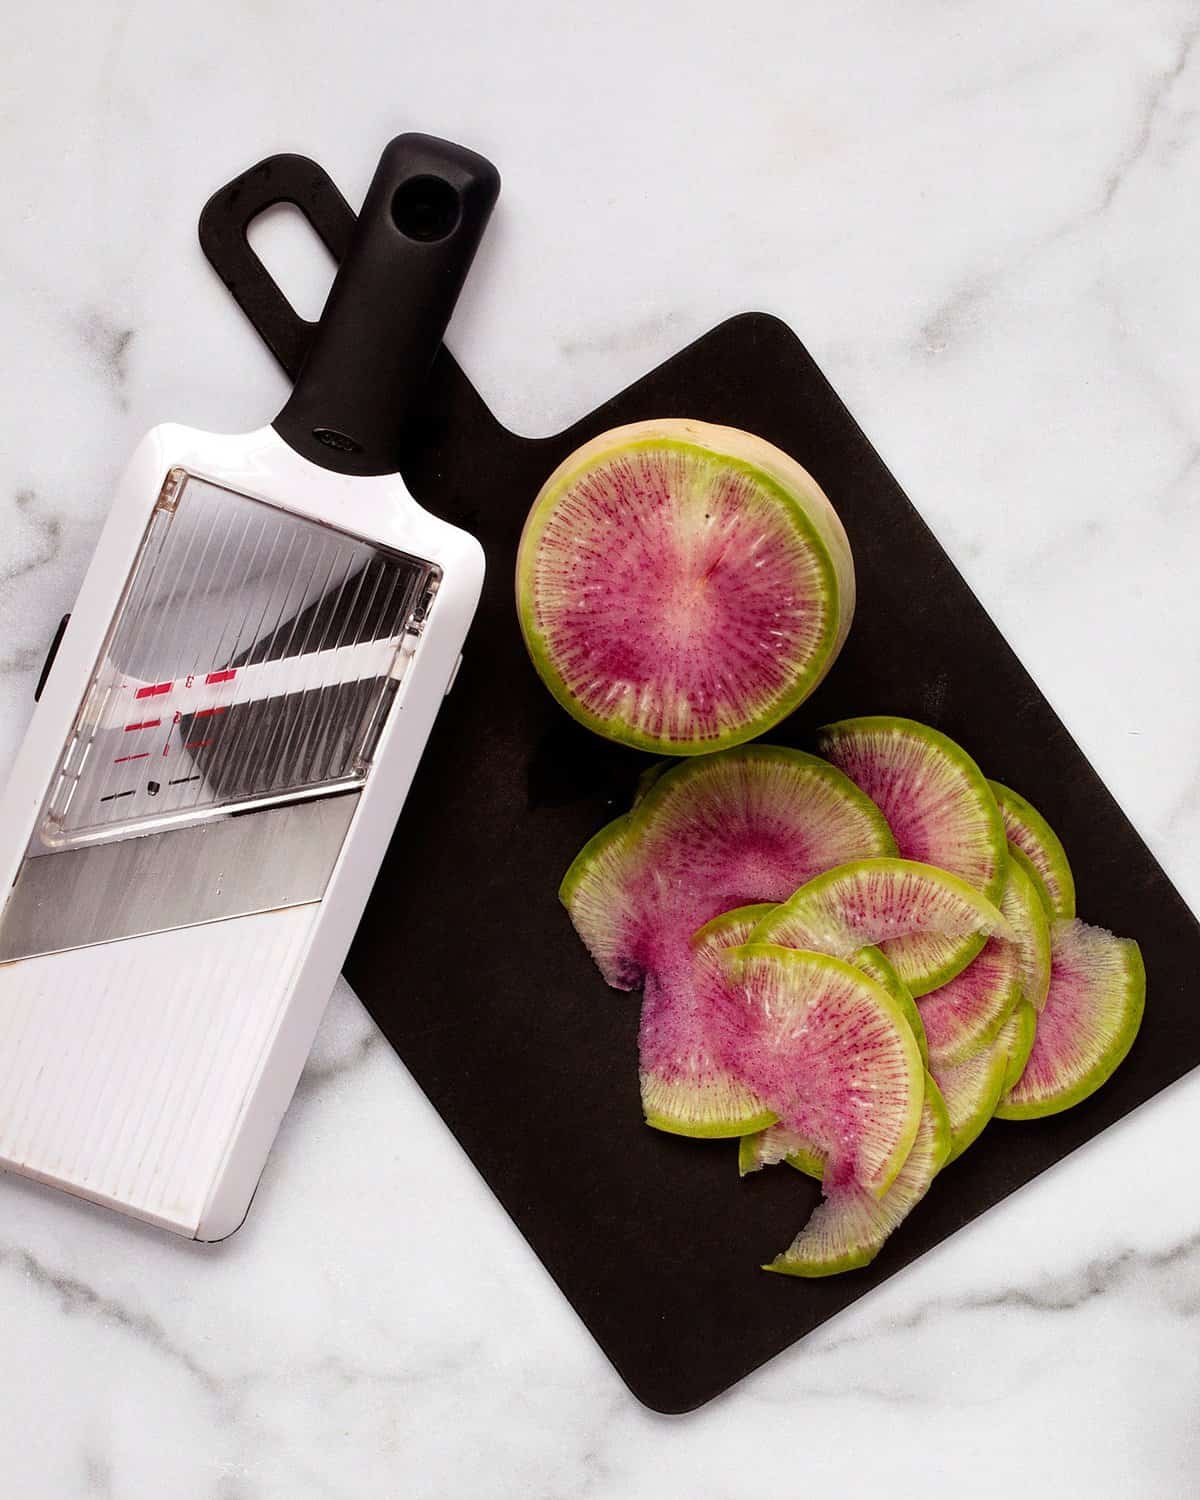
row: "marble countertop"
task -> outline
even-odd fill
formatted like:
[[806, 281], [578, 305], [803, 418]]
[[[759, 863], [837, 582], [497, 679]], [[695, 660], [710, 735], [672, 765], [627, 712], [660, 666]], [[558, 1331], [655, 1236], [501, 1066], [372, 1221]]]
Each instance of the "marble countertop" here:
[[[168, 418], [219, 431], [261, 426], [281, 404], [283, 380], [199, 255], [195, 215], [212, 188], [270, 150], [316, 155], [357, 203], [383, 141], [404, 128], [442, 133], [482, 149], [505, 174], [502, 202], [448, 341], [499, 417], [524, 433], [555, 431], [729, 313], [753, 306], [779, 313], [798, 330], [1187, 898], [1200, 899], [1200, 604], [1200, 301], [1194, 292], [1200, 223], [1200, 19], [1193, 0], [1076, 6], [890, 3], [595, 6], [217, 0], [193, 11], [101, 0], [27, 8], [4, 50], [0, 314], [7, 344], [0, 446], [0, 772], [10, 764], [53, 625], [73, 599], [121, 463], [144, 428]], [[710, 1406], [686, 1418], [655, 1417], [629, 1395], [347, 988], [339, 987], [245, 1229], [220, 1247], [191, 1246], [10, 1177], [0, 1182], [0, 1488], [25, 1500], [173, 1496], [173, 1500], [682, 1495], [701, 1500], [758, 1494], [1176, 1497], [1194, 1491], [1200, 1464], [1200, 1207], [1185, 1147], [1200, 1131], [1200, 1079], [1186, 1079]], [[329, 271], [274, 226], [275, 259], [317, 306]]]

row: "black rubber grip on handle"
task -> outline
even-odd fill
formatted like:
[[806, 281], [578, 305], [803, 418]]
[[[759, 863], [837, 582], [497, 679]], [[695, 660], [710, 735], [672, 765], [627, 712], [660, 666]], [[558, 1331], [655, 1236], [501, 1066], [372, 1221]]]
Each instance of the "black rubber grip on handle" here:
[[425, 381], [499, 193], [499, 174], [489, 161], [462, 147], [422, 134], [405, 134], [392, 141], [383, 153], [291, 395], [273, 425], [289, 446], [319, 466], [354, 476], [396, 472], [405, 444], [405, 420]]

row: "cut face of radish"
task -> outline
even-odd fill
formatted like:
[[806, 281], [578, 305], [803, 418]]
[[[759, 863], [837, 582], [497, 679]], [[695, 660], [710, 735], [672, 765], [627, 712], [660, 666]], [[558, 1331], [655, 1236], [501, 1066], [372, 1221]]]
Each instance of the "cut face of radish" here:
[[848, 541], [831, 504], [810, 475], [784, 453], [750, 434], [698, 422], [665, 420], [637, 423], [602, 435], [570, 455], [547, 480], [533, 505], [522, 536], [517, 563], [517, 607], [525, 642], [539, 674], [557, 700], [582, 723], [608, 738], [658, 753], [692, 755], [750, 740], [786, 716], [816, 687], [842, 646], [853, 614], [854, 576]]
[[[853, 862], [819, 875], [769, 914], [754, 932], [752, 941], [829, 953], [848, 960], [864, 946], [881, 945], [905, 985], [916, 997], [927, 993], [939, 980], [938, 944], [952, 944], [969, 938], [978, 948], [989, 934], [1012, 941], [1013, 931], [995, 906], [976, 890], [945, 870], [903, 859], [885, 858]], [[908, 938], [912, 933], [928, 940], [933, 972], [921, 968], [922, 953]]]
[[[806, 1278], [820, 1277], [866, 1266], [874, 1259], [890, 1235], [925, 1195], [935, 1176], [948, 1159], [951, 1143], [950, 1124], [945, 1104], [934, 1081], [927, 1075], [920, 1123], [912, 1149], [889, 1191], [879, 1200], [855, 1185], [830, 1192], [786, 1251], [763, 1268], [769, 1271]], [[773, 1126], [766, 1136], [780, 1130]]]
[[[1003, 887], [1006, 858], [1005, 836], [999, 812], [982, 771], [959, 745], [932, 727], [907, 719], [890, 716], [873, 716], [840, 721], [820, 731], [819, 752], [844, 771], [880, 808], [892, 828], [900, 856], [949, 871], [993, 901], [998, 901]], [[918, 971], [929, 978], [928, 989], [947, 982], [978, 954], [980, 945], [969, 934], [955, 941], [911, 936], [889, 954], [901, 972]]]
[[[774, 1125], [750, 1135], [743, 1136], [739, 1144], [739, 1175], [744, 1175], [784, 1160], [792, 1167], [820, 1181], [824, 1174], [824, 1158], [811, 1144], [782, 1125]], [[926, 1040], [919, 1011], [910, 993], [884, 954], [876, 947], [866, 947], [854, 954], [851, 962], [892, 996], [914, 1034], [923, 1064], [927, 1066]], [[764, 917], [775, 909], [770, 906], [758, 908]], [[747, 913], [756, 908], [744, 908]]]
[[979, 955], [954, 979], [923, 997], [919, 1008], [926, 1027], [929, 1056], [941, 1066], [955, 1066], [982, 1050], [994, 1039], [1023, 996], [1038, 1010], [1044, 1003], [1049, 981], [1049, 930], [1039, 898], [1027, 873], [1015, 862], [1009, 862], [1000, 909], [1016, 936], [1016, 943], [990, 938]]
[[736, 1136], [760, 1129], [777, 1119], [774, 1111], [723, 1061], [740, 1045], [746, 1012], [723, 960], [726, 949], [742, 944], [764, 914], [772, 909], [769, 903], [742, 907], [716, 917], [694, 934], [687, 984], [664, 985], [655, 970], [647, 974], [639, 1037], [641, 1095], [646, 1123], [670, 1133], [713, 1138]]
[[777, 1115], [786, 1128], [808, 1142], [825, 1163], [824, 1183], [828, 1192], [852, 1186], [878, 1198], [888, 1190], [910, 1152], [918, 1127], [924, 1093], [924, 1072], [913, 1035], [890, 994], [851, 965], [825, 955], [752, 943], [725, 953], [727, 968], [745, 1007], [746, 1023], [740, 1038], [732, 1038], [726, 1062]]
[[919, 1008], [926, 1028], [931, 1064], [952, 1067], [979, 1053], [993, 1040], [1021, 998], [1020, 954], [1017, 945], [992, 938], [967, 968], [944, 985], [922, 997]]
[[714, 1040], [695, 988], [693, 934], [713, 917], [750, 902], [779, 900], [832, 863], [889, 850], [893, 841], [880, 812], [840, 772], [819, 758], [784, 748], [753, 745], [677, 764], [659, 776], [632, 813], [614, 821], [588, 842], [565, 876], [559, 893], [575, 925], [608, 982], [618, 988], [646, 987], [640, 1051], [646, 1117], [659, 1128], [686, 1134], [743, 1134], [758, 1115], [729, 1114], [727, 1099], [710, 1074]]
[[999, 808], [1008, 840], [1027, 861], [1049, 917], [1069, 919], [1075, 917], [1075, 891], [1073, 875], [1062, 843], [1040, 812], [1026, 798], [993, 780], [989, 784]]
[[1011, 1078], [1018, 1075], [1028, 1057], [1037, 1023], [1037, 1013], [1029, 1003], [1022, 999], [992, 1043], [956, 1067], [933, 1066], [932, 1071], [944, 1099], [950, 1123], [951, 1145], [948, 1161], [956, 1160], [976, 1139], [994, 1115]]
[[632, 830], [632, 815], [627, 813], [609, 823], [588, 841], [572, 863], [560, 885], [559, 897], [609, 986], [627, 991], [640, 985], [644, 971], [637, 956], [645, 922], [646, 872], [638, 842]]
[[1126, 1056], [1141, 1026], [1147, 979], [1138, 943], [1077, 921], [1059, 921], [1051, 929], [1052, 964], [1049, 992], [1029, 1059], [1020, 1077], [996, 1110], [1005, 1119], [1031, 1119], [1057, 1113], [1085, 1099], [1101, 1086]]
[[861, 949], [852, 955], [850, 961], [890, 993], [907, 1020], [914, 1034], [924, 1064], [928, 1066], [928, 1047], [926, 1034], [920, 1012], [908, 987], [901, 978], [894, 965], [878, 947], [870, 946]]

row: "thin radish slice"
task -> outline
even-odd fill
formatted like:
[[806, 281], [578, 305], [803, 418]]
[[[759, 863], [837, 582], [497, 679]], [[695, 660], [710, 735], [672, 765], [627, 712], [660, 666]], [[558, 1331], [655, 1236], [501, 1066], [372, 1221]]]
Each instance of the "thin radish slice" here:
[[1038, 1024], [1038, 1012], [1030, 1003], [1023, 1001], [1016, 1009], [1003, 1031], [1000, 1040], [1006, 1050], [1008, 1059], [1002, 1090], [1002, 1098], [1015, 1084], [1025, 1069], [1035, 1043]]
[[865, 1266], [873, 1261], [886, 1241], [923, 1197], [948, 1157], [952, 1142], [947, 1108], [933, 1079], [926, 1075], [922, 1115], [913, 1147], [890, 1189], [880, 1200], [856, 1186], [831, 1191], [787, 1249], [762, 1269], [803, 1278], [822, 1277]]
[[951, 944], [966, 937], [980, 945], [991, 934], [1011, 941], [1015, 934], [998, 909], [976, 890], [943, 869], [901, 859], [879, 858], [848, 863], [817, 876], [769, 914], [755, 931], [752, 941], [829, 953], [848, 960], [864, 946], [881, 946], [912, 995], [921, 996], [933, 987], [930, 973], [919, 967], [919, 949], [900, 945], [910, 933]]
[[745, 1022], [745, 1011], [723, 961], [726, 950], [741, 945], [772, 905], [755, 903], [723, 913], [694, 934], [688, 982], [670, 990], [663, 987], [654, 971], [647, 976], [639, 1036], [640, 1080], [644, 1116], [648, 1124], [665, 1132], [704, 1138], [738, 1137], [772, 1123], [777, 1115], [724, 1061]]
[[1144, 1011], [1146, 974], [1138, 943], [1075, 920], [1056, 922], [1051, 930], [1052, 962], [1050, 989], [1027, 1065], [996, 1111], [1004, 1119], [1033, 1119], [1057, 1113], [1083, 1101], [1107, 1080], [1127, 1055], [1137, 1035]]
[[1023, 1065], [1033, 1043], [1033, 1033], [1037, 1023], [1037, 1011], [1022, 999], [992, 1044], [956, 1067], [942, 1067], [934, 1063], [931, 1070], [946, 1103], [951, 1129], [951, 1148], [948, 1161], [956, 1160], [977, 1138], [995, 1114], [1009, 1081]]
[[645, 999], [640, 1041], [644, 1107], [649, 1121], [659, 1128], [685, 1134], [743, 1134], [759, 1116], [729, 1113], [731, 1097], [722, 1093], [707, 1070], [717, 1038], [709, 1033], [711, 1021], [695, 990], [693, 933], [715, 916], [750, 902], [780, 900], [820, 871], [847, 858], [890, 850], [891, 834], [877, 808], [837, 770], [819, 758], [785, 748], [754, 745], [679, 764], [659, 776], [633, 812], [609, 825], [587, 844], [564, 878], [560, 894], [576, 927], [609, 983], [626, 990], [644, 984]]
[[[772, 1126], [743, 1136], [739, 1144], [739, 1175], [744, 1175], [785, 1159], [789, 1165], [820, 1181], [824, 1172], [824, 1159], [813, 1146], [781, 1125]], [[866, 947], [854, 954], [850, 962], [892, 995], [915, 1037], [923, 1065], [927, 1065], [925, 1035], [918, 1009], [909, 992], [884, 954], [876, 947]], [[774, 909], [770, 906], [759, 909], [766, 915]], [[744, 908], [747, 913], [755, 908]]]
[[994, 1039], [1022, 997], [1041, 1010], [1049, 984], [1050, 958], [1049, 930], [1039, 897], [1027, 873], [1014, 860], [1008, 867], [1000, 909], [1016, 936], [1015, 944], [992, 937], [971, 964], [951, 981], [922, 997], [919, 1008], [927, 1031], [929, 1057], [942, 1066], [956, 1066], [984, 1048]]
[[998, 782], [992, 780], [989, 784], [999, 808], [1009, 843], [1016, 848], [1033, 876], [1048, 917], [1069, 919], [1075, 917], [1075, 889], [1073, 875], [1063, 844], [1042, 814], [1023, 796]]
[[731, 1036], [725, 1062], [775, 1112], [785, 1127], [809, 1142], [825, 1161], [824, 1182], [828, 1190], [854, 1186], [882, 1198], [906, 1160], [917, 1132], [924, 1093], [924, 1072], [911, 1030], [889, 993], [850, 964], [826, 955], [752, 943], [725, 953], [727, 968], [745, 1008], [746, 1021], [740, 1037]]
[[[1006, 844], [1000, 815], [983, 774], [968, 754], [955, 742], [931, 726], [895, 716], [869, 716], [833, 723], [819, 733], [818, 748], [878, 805], [891, 825], [901, 857], [948, 870], [994, 902], [1001, 898], [1006, 862]], [[976, 957], [981, 945], [969, 933], [952, 942], [948, 938], [906, 937], [888, 952], [903, 976], [916, 971], [928, 977], [927, 989], [944, 984]]]

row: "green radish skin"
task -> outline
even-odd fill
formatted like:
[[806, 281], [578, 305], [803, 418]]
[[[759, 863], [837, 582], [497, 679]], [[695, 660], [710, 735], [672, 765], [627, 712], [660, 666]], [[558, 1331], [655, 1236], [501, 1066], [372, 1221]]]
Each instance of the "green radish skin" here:
[[1057, 835], [1042, 814], [1023, 796], [997, 781], [990, 781], [989, 786], [998, 805], [1010, 846], [1032, 877], [1049, 918], [1072, 919], [1077, 912], [1074, 879], [1065, 849]]
[[1057, 921], [1051, 929], [1052, 969], [1049, 993], [1029, 1058], [1019, 1078], [1009, 1087], [996, 1112], [1000, 1118], [1012, 1120], [1038, 1119], [1061, 1112], [1085, 1100], [1109, 1079], [1133, 1046], [1144, 1015], [1147, 976], [1138, 943], [1076, 920]]
[[1035, 1042], [1038, 1022], [1038, 1010], [1029, 1002], [1023, 1001], [1017, 1008], [1005, 1031], [1005, 1043], [1008, 1059], [1002, 1090], [1002, 1097], [999, 1108], [1003, 1106], [1003, 1096], [1009, 1092], [1021, 1076], [1027, 1064]]
[[516, 582], [519, 623], [530, 657], [549, 691], [578, 721], [607, 738], [657, 754], [702, 755], [756, 738], [791, 712], [818, 686], [844, 644], [854, 609], [854, 565], [843, 526], [817, 482], [787, 455], [750, 433], [688, 420], [666, 419], [633, 424], [602, 434], [570, 455], [548, 478], [529, 513], [518, 551]]
[[941, 1068], [935, 1063], [931, 1069], [945, 1101], [950, 1123], [951, 1146], [947, 1162], [957, 1160], [979, 1136], [995, 1114], [1011, 1078], [1025, 1065], [1037, 1021], [1037, 1013], [1029, 1003], [1022, 1000], [992, 1043], [982, 1051], [953, 1068]]
[[879, 1200], [857, 1188], [829, 1193], [785, 1252], [761, 1268], [770, 1272], [808, 1279], [819, 1278], [865, 1267], [874, 1260], [889, 1237], [918, 1204], [949, 1157], [951, 1138], [949, 1115], [936, 1083], [926, 1074], [921, 1121], [909, 1155], [888, 1192]]
[[1050, 977], [1050, 933], [1041, 902], [1027, 873], [1015, 862], [1009, 862], [1000, 909], [1017, 938], [1012, 944], [993, 937], [972, 964], [951, 982], [921, 998], [920, 1009], [927, 1031], [929, 1056], [940, 1066], [952, 1067], [966, 1061], [992, 1042], [1023, 997], [1038, 1010], [1044, 1005]]
[[818, 875], [770, 913], [755, 931], [752, 941], [825, 952], [848, 960], [864, 946], [881, 946], [910, 993], [918, 999], [942, 982], [936, 958], [932, 971], [916, 966], [916, 949], [899, 945], [911, 933], [951, 944], [968, 937], [978, 950], [989, 935], [1012, 941], [1016, 935], [999, 910], [976, 890], [945, 870], [904, 859], [878, 858], [851, 862]]
[[830, 1192], [854, 1188], [879, 1199], [888, 1191], [911, 1151], [921, 1118], [925, 1076], [917, 1046], [902, 1012], [887, 991], [849, 964], [826, 955], [752, 943], [726, 952], [723, 960], [741, 1001], [746, 1019], [740, 1045], [731, 1046], [727, 1055], [731, 1069], [756, 1091], [788, 1130], [808, 1141], [825, 1162], [825, 1183]]
[[[901, 857], [945, 869], [966, 882], [994, 903], [1000, 902], [1007, 860], [1005, 835], [999, 811], [982, 771], [962, 747], [934, 727], [893, 715], [859, 717], [827, 725], [818, 735], [818, 751], [845, 772], [879, 807], [891, 825]], [[927, 989], [947, 983], [976, 958], [983, 944], [969, 934], [954, 940], [914, 935], [888, 947], [889, 955], [905, 977], [917, 970], [927, 976]]]

